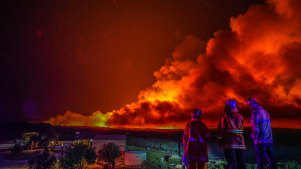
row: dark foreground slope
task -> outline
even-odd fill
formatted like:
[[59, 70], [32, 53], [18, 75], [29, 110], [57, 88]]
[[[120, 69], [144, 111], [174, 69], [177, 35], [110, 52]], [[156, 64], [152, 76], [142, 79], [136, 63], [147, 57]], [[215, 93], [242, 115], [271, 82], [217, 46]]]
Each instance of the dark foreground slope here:
[[[61, 135], [73, 137], [76, 131], [83, 133], [87, 136], [92, 137], [97, 134], [123, 134], [127, 135], [127, 144], [132, 145], [160, 149], [164, 151], [170, 151], [176, 154], [182, 154], [183, 152], [181, 139], [182, 139], [183, 130], [172, 130], [164, 129], [166, 130], [142, 129], [114, 129], [110, 128], [88, 127], [73, 127], [53, 126], [49, 124], [41, 123], [30, 124], [26, 123], [1, 123], [0, 126], [1, 134], [0, 141], [13, 140], [21, 137], [24, 132], [29, 132], [36, 131], [43, 135]], [[301, 161], [301, 129], [286, 129], [274, 128], [273, 131], [275, 154], [277, 160], [296, 160]], [[216, 131], [211, 129], [212, 136], [209, 142], [209, 149], [211, 154], [219, 158], [223, 158], [223, 153], [221, 148], [216, 143], [215, 135]], [[252, 142], [249, 135], [250, 129], [246, 128], [244, 133], [247, 147], [247, 162], [255, 162], [255, 155]]]

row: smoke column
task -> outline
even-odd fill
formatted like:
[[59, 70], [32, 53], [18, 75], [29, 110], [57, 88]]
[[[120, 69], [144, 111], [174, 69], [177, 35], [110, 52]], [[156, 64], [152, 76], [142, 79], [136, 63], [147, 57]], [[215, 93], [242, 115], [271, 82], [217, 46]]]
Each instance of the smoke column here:
[[[204, 118], [205, 122], [210, 126], [215, 127], [219, 116], [223, 111], [224, 102], [228, 98], [237, 98], [243, 115], [248, 114], [244, 100], [249, 97], [256, 97], [260, 104], [270, 112], [273, 127], [301, 128], [300, 122], [301, 100], [301, 13], [301, 1], [295, 0], [268, 0], [265, 5], [252, 5], [245, 14], [230, 18], [230, 30], [224, 30], [216, 31], [213, 38], [205, 42], [191, 35], [185, 37], [183, 43], [177, 46], [171, 58], [166, 60], [166, 64], [153, 74], [157, 80], [152, 86], [140, 92], [139, 101], [125, 105], [119, 110], [107, 113], [95, 113], [90, 116], [84, 116], [69, 111], [65, 114], [54, 117], [47, 121], [53, 124], [64, 125], [73, 125], [72, 117], [76, 114], [85, 122], [80, 122], [80, 125], [90, 125], [116, 127], [168, 128], [182, 128], [190, 117], [190, 111], [195, 108], [199, 108], [206, 112]], [[99, 125], [94, 121], [99, 121]]]

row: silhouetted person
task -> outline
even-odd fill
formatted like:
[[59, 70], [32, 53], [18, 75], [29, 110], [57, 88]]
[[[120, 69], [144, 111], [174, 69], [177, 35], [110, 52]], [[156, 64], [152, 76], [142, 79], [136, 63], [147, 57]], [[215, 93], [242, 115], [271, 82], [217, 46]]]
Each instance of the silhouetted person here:
[[255, 152], [256, 152], [256, 158], [258, 169], [264, 169], [264, 159], [266, 159], [271, 169], [277, 169], [277, 167], [275, 159], [273, 155], [273, 144], [272, 131], [270, 122], [270, 118], [268, 112], [260, 106], [259, 106], [257, 101], [253, 98], [249, 98], [248, 100], [247, 98], [247, 103], [249, 106], [252, 112], [251, 118], [250, 123], [251, 121], [251, 138], [253, 139]]
[[183, 157], [183, 161], [188, 168], [189, 169], [203, 169], [205, 165], [208, 160], [208, 149], [207, 142], [210, 136], [210, 134], [209, 130], [206, 125], [202, 122], [202, 111], [195, 108], [191, 114], [192, 120], [187, 123], [184, 131], [183, 140], [184, 153]]
[[228, 164], [228, 169], [246, 169], [245, 158], [245, 150], [246, 150], [243, 133], [243, 128], [244, 130], [243, 124], [244, 120], [242, 115], [238, 113], [237, 104], [237, 100], [226, 100], [224, 112], [221, 116], [219, 122], [217, 132], [217, 138], [218, 144], [222, 146], [224, 151], [224, 155]]

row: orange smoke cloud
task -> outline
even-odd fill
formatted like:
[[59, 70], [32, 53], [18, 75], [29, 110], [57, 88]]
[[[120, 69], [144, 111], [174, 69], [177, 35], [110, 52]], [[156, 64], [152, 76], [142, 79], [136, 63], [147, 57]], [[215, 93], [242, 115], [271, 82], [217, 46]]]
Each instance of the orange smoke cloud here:
[[[205, 120], [209, 126], [216, 126], [219, 113], [223, 112], [224, 101], [228, 98], [235, 98], [241, 103], [248, 97], [255, 97], [270, 113], [273, 127], [282, 127], [289, 124], [289, 120], [283, 120], [284, 111], [287, 119], [300, 118], [301, 104], [301, 68], [301, 28], [301, 2], [297, 0], [269, 0], [266, 5], [255, 5], [250, 7], [246, 13], [230, 19], [230, 30], [217, 31], [207, 44], [193, 36], [187, 36], [181, 45], [176, 48], [171, 59], [167, 60], [165, 65], [153, 74], [158, 79], [152, 86], [139, 93], [139, 101], [124, 106], [119, 110], [102, 116], [109, 117], [104, 119], [103, 124], [113, 127], [139, 127], [162, 128], [170, 126], [181, 129], [190, 116], [190, 111], [194, 108], [199, 108], [205, 111]], [[57, 119], [70, 116], [70, 120], [61, 124], [74, 124], [72, 113], [68, 112], [63, 116], [58, 116], [48, 121], [57, 125]], [[79, 124], [94, 124], [91, 119], [96, 118], [90, 118]], [[290, 128], [301, 127], [296, 123]], [[245, 111], [241, 114], [247, 115]]]

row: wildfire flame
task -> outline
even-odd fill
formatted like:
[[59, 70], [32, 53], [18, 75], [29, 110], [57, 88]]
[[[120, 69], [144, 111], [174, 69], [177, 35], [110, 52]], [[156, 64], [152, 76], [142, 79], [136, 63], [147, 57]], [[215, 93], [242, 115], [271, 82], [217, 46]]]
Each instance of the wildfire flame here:
[[[68, 111], [63, 115], [53, 117], [47, 121], [53, 124], [66, 125], [88, 125], [118, 127], [170, 128], [183, 128], [185, 123], [190, 117], [190, 111], [194, 108], [200, 108], [206, 112], [205, 121], [209, 125], [216, 126], [219, 113], [223, 112], [224, 101], [228, 98], [235, 98], [241, 103], [248, 97], [252, 96], [258, 99], [261, 105], [269, 111], [273, 127], [291, 127], [301, 128], [301, 119], [292, 121], [293, 126], [289, 125], [286, 119], [300, 117], [301, 105], [301, 13], [301, 1], [295, 0], [268, 0], [265, 5], [252, 5], [246, 13], [230, 19], [230, 30], [222, 30], [214, 33], [214, 37], [209, 40], [207, 44], [193, 36], [187, 36], [182, 44], [178, 46], [173, 54], [173, 58], [168, 60], [164, 66], [153, 74], [158, 79], [152, 86], [140, 92], [139, 101], [124, 106], [119, 110], [103, 114], [99, 112], [93, 113], [90, 117]], [[206, 52], [202, 53], [205, 46]]]

